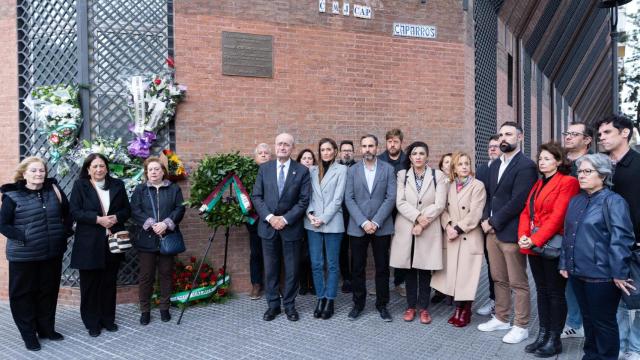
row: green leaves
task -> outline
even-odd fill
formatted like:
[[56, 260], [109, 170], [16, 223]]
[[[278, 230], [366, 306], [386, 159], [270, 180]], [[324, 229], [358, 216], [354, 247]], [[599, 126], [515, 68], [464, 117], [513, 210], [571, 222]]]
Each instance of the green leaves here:
[[[197, 169], [190, 175], [191, 185], [190, 197], [186, 204], [193, 208], [199, 208], [202, 203], [207, 197], [229, 172], [235, 172], [242, 182], [248, 192], [251, 192], [256, 178], [258, 167], [252, 158], [244, 156], [237, 153], [225, 153], [205, 156], [200, 162]], [[245, 222], [246, 218], [243, 214], [238, 204], [234, 201], [230, 204], [224, 201], [220, 201], [213, 209], [210, 213], [205, 214], [204, 219], [207, 224], [211, 227], [222, 226], [240, 226]], [[225, 197], [232, 196], [235, 200], [235, 196], [227, 190], [223, 196]]]

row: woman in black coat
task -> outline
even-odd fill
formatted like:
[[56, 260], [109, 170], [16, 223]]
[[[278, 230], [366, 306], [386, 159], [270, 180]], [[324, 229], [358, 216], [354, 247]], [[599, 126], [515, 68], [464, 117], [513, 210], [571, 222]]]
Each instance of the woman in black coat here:
[[12, 316], [28, 350], [36, 351], [41, 349], [37, 335], [52, 340], [63, 340], [63, 335], [55, 331], [55, 317], [62, 265], [62, 258], [67, 246], [67, 239], [71, 234], [72, 219], [69, 213], [69, 204], [65, 195], [57, 187], [55, 179], [48, 179], [46, 164], [42, 159], [35, 157], [28, 157], [20, 163], [14, 176], [14, 183], [3, 185], [1, 189], [3, 194], [0, 212], [0, 233], [7, 237], [6, 254], [9, 264], [9, 297]]
[[167, 322], [172, 318], [169, 311], [172, 286], [172, 273], [174, 261], [174, 255], [164, 255], [160, 253], [160, 238], [172, 232], [180, 232], [179, 223], [183, 218], [185, 211], [182, 192], [179, 186], [166, 179], [168, 172], [164, 164], [156, 157], [149, 157], [144, 163], [144, 170], [146, 182], [137, 186], [133, 194], [131, 203], [133, 220], [139, 228], [134, 244], [138, 250], [139, 266], [139, 298], [141, 314], [140, 323], [146, 326], [150, 321], [151, 298], [155, 279], [156, 266], [159, 274], [160, 292], [159, 306], [162, 321]]
[[110, 253], [108, 243], [108, 234], [125, 230], [125, 223], [130, 216], [131, 210], [123, 182], [109, 175], [108, 160], [103, 155], [93, 153], [86, 158], [81, 169], [79, 178], [75, 183], [71, 194], [70, 203], [71, 212], [76, 222], [76, 231], [70, 266], [80, 270], [80, 279], [81, 301], [80, 309], [83, 322], [92, 337], [99, 336], [102, 328], [112, 332], [117, 331], [118, 327], [115, 323], [116, 287], [118, 268], [123, 255]]

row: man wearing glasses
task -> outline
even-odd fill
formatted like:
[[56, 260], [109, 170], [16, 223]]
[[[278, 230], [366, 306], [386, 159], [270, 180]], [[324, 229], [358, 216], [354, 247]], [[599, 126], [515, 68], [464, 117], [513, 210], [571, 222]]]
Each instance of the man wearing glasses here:
[[567, 152], [567, 157], [572, 164], [571, 173], [572, 176], [577, 176], [576, 171], [575, 160], [588, 153], [593, 139], [593, 129], [582, 122], [575, 121], [571, 123], [566, 131], [562, 133], [564, 140], [564, 147]]

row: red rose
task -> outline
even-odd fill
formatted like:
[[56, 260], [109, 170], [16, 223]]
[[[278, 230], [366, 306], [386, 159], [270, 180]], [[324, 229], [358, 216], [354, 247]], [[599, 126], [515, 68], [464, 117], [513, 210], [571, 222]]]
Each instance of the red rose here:
[[200, 278], [204, 280], [204, 279], [208, 278], [208, 274], [204, 272], [201, 272], [200, 274]]
[[175, 66], [174, 59], [171, 57], [167, 57], [166, 62], [168, 67], [173, 69]]
[[161, 80], [160, 78], [156, 78], [154, 81], [155, 85], [160, 85], [162, 81]]
[[218, 273], [221, 275], [225, 274], [224, 268], [219, 268]]
[[221, 288], [217, 290], [217, 294], [222, 297], [226, 295], [226, 290], [225, 288]]
[[51, 134], [50, 138], [49, 136], [49, 141], [53, 144], [58, 144], [60, 142], [60, 138], [59, 138], [58, 134], [54, 133], [55, 134]]
[[215, 282], [217, 280], [217, 276], [215, 275], [211, 275], [210, 277], [210, 281], [213, 282]]
[[196, 261], [196, 257], [192, 256], [191, 258], [190, 256], [190, 261], [191, 263], [195, 263]]

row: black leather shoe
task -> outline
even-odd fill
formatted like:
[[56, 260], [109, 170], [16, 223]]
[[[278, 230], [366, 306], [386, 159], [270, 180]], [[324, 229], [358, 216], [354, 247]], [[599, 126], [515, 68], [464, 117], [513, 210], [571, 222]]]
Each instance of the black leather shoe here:
[[532, 343], [528, 344], [523, 350], [527, 353], [533, 353], [545, 343], [548, 339], [549, 334], [548, 333], [546, 328], [542, 327], [540, 327], [536, 340]]
[[379, 313], [381, 318], [386, 322], [391, 322], [392, 320], [392, 318], [390, 314], [385, 306], [378, 308]]
[[97, 337], [101, 334], [101, 330], [99, 329], [89, 329], [88, 332], [91, 337]]
[[347, 280], [343, 280], [343, 284], [341, 290], [344, 293], [350, 293], [352, 292], [352, 288], [351, 281]]
[[148, 325], [150, 322], [150, 312], [142, 312], [139, 320], [141, 325]]
[[263, 318], [264, 321], [271, 321], [275, 319], [277, 315], [281, 314], [281, 310], [278, 306], [278, 308], [270, 308], [264, 313]]
[[325, 308], [327, 301], [326, 297], [322, 299], [318, 299], [317, 302], [313, 315], [314, 315], [314, 318], [320, 318], [322, 315], [323, 311]]
[[299, 315], [296, 309], [294, 308], [290, 308], [292, 309], [285, 309], [285, 312], [288, 320], [291, 321], [298, 321], [299, 319]]
[[546, 358], [558, 355], [562, 352], [562, 344], [560, 338], [560, 332], [556, 331], [549, 331], [548, 335], [548, 339], [535, 351], [534, 356], [542, 358]]
[[326, 305], [322, 313], [322, 319], [326, 320], [327, 319], [331, 318], [334, 313], [334, 300], [328, 300]]
[[25, 345], [26, 348], [31, 351], [37, 351], [41, 350], [41, 346], [39, 342], [37, 337], [35, 335], [28, 336], [23, 338]]
[[169, 311], [170, 310], [160, 310], [161, 317], [161, 321], [164, 322], [169, 322], [171, 319], [171, 315]]
[[446, 295], [436, 290], [434, 295], [431, 299], [430, 301], [432, 304], [436, 304], [442, 302], [446, 297]]
[[118, 326], [114, 323], [107, 325], [103, 325], [103, 329], [104, 328], [109, 332], [117, 332], [118, 330]]
[[354, 306], [351, 310], [348, 315], [348, 319], [350, 320], [354, 320], [358, 318], [361, 314], [363, 311], [363, 309], [356, 306]]
[[40, 333], [37, 335], [41, 338], [48, 339], [54, 341], [59, 341], [64, 340], [64, 336], [61, 334], [55, 331], [53, 331], [49, 333]]

